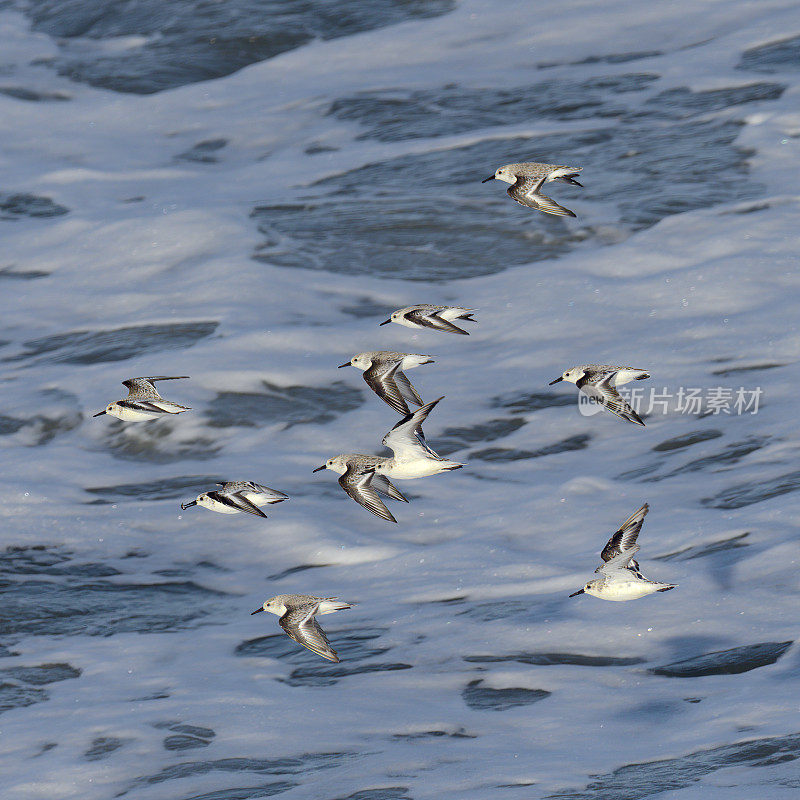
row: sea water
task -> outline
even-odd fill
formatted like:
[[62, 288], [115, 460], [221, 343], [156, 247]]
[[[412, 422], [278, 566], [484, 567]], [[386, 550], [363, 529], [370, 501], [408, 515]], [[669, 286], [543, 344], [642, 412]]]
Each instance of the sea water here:
[[[0, 3], [0, 409], [2, 552], [0, 559], [0, 760], [4, 799], [246, 800], [562, 799], [789, 800], [800, 790], [797, 625], [800, 480], [797, 391], [799, 358], [797, 240], [800, 121], [800, 13], [789, 1], [646, 4], [421, 0], [352, 2], [83, 2], [12, 0]], [[356, 370], [335, 370], [355, 353], [379, 348], [431, 354], [436, 361], [410, 374], [425, 401], [446, 395], [425, 424], [428, 443], [466, 468], [401, 486], [411, 504], [389, 503], [400, 523], [391, 526], [348, 500], [331, 474], [311, 471], [337, 452], [375, 453], [398, 416], [371, 393]], [[624, 605], [568, 596], [590, 578], [606, 539], [643, 502], [650, 503], [638, 557], [645, 574], [679, 588]], [[635, 387], [646, 428], [579, 412], [574, 386], [546, 384], [572, 366], [589, 362], [629, 364], [653, 376]], [[325, 662], [285, 637], [272, 616], [249, 614], [274, 593], [333, 594], [357, 606], [321, 620], [342, 663]], [[565, 221], [512, 203], [500, 183], [479, 183], [502, 164], [525, 159], [582, 166], [581, 188], [554, 183], [547, 192], [578, 215]], [[192, 376], [160, 387], [192, 412], [138, 426], [91, 415], [125, 394], [121, 379], [153, 374]], [[264, 520], [179, 507], [218, 480], [255, 480], [291, 495]], [[412, 302], [456, 304], [478, 309], [468, 338], [377, 324]]]

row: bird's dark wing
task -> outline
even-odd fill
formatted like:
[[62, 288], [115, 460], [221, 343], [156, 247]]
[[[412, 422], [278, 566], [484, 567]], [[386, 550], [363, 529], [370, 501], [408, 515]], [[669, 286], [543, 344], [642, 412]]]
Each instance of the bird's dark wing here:
[[[610, 538], [600, 554], [602, 559], [605, 563], [637, 546], [637, 539], [642, 527], [644, 519], [649, 510], [649, 506], [646, 502], [632, 515], [621, 526]], [[638, 573], [639, 567], [633, 558], [630, 563], [630, 567]]]
[[236, 492], [212, 491], [207, 495], [214, 500], [235, 510], [252, 514], [266, 518], [267, 515], [263, 513], [260, 509], [245, 498]]
[[422, 326], [445, 332], [449, 332], [464, 335], [470, 335], [466, 332], [449, 321], [442, 318], [439, 311], [427, 311], [418, 310], [407, 313], [406, 318]]
[[279, 619], [279, 623], [283, 630], [296, 642], [326, 659], [338, 663], [340, 659], [331, 646], [324, 632], [316, 621], [313, 616], [318, 609], [319, 603], [312, 605], [289, 610]]
[[375, 394], [399, 413], [405, 415], [409, 414], [409, 409], [395, 381], [401, 362], [397, 362], [389, 366], [385, 365], [373, 365], [363, 372], [363, 376], [365, 381]]
[[403, 502], [409, 502], [405, 496], [394, 486], [386, 476], [377, 474], [373, 474], [371, 481], [372, 488], [385, 495], [395, 500]]
[[423, 405], [422, 399], [404, 372], [398, 369], [394, 375], [395, 384], [406, 401], [414, 403], [418, 405]]
[[507, 191], [508, 195], [517, 202], [525, 206], [556, 216], [565, 216], [576, 217], [575, 213], [552, 200], [538, 191], [542, 181], [538, 181], [518, 179], [517, 183], [511, 186]]
[[610, 383], [616, 374], [615, 372], [607, 375], [597, 383], [591, 382], [586, 376], [580, 379], [576, 385], [589, 396], [594, 397], [609, 411], [624, 420], [644, 427], [644, 422], [626, 401], [620, 395], [616, 388]]
[[396, 523], [397, 521], [380, 498], [376, 490], [371, 485], [374, 470], [366, 470], [354, 468], [351, 464], [342, 476], [338, 480], [339, 484], [350, 497], [372, 513], [388, 521]]

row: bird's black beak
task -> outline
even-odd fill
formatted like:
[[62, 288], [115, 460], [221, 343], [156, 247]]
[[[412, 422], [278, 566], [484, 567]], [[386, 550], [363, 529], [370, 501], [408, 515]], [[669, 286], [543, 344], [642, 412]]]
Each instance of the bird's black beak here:
[[195, 500], [185, 504], [181, 502], [181, 509], [184, 510], [188, 509], [190, 507], [197, 505], [197, 501]]
[[378, 325], [381, 326], [389, 324], [392, 322], [391, 318], [383, 322]]
[[256, 614], [264, 611], [263, 607], [259, 607], [259, 608], [252, 612], [251, 611], [251, 615], [255, 615]]
[[568, 181], [570, 184], [583, 188], [583, 185], [573, 178], [570, 178]]
[[102, 411], [97, 413], [93, 415], [93, 417], [97, 417], [103, 415], [104, 415], [108, 412], [105, 410]]
[[322, 470], [326, 469], [326, 465], [324, 463], [323, 465], [311, 471], [315, 473]]
[[585, 593], [585, 589], [581, 589], [581, 590], [575, 592], [569, 595], [570, 598], [573, 597], [577, 596], [581, 594]]
[[487, 182], [495, 179], [495, 175], [494, 174], [489, 177], [481, 181], [481, 183], [485, 183]]
[[339, 368], [344, 368], [352, 365], [350, 364], [352, 363], [348, 362], [344, 363], [346, 364], [339, 365], [338, 369]]
[[550, 382], [549, 383], [548, 385], [553, 385], [563, 380], [563, 376], [561, 376]]

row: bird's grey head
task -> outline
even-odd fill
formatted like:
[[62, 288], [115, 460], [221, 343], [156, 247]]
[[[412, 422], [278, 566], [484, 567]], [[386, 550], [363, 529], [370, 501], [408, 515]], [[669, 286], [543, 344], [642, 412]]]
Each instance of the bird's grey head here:
[[280, 604], [278, 597], [274, 597], [262, 603], [262, 606], [251, 612], [251, 616], [261, 612], [267, 612], [279, 614], [281, 613], [278, 608]]
[[181, 502], [181, 509], [184, 510], [197, 505], [203, 506], [207, 503], [209, 499], [207, 493], [203, 493], [198, 495], [196, 499], [185, 504]]
[[494, 179], [502, 181], [511, 184], [515, 184], [517, 177], [513, 170], [513, 165], [504, 165], [496, 170], [496, 172], [491, 176], [482, 181], [484, 183]]
[[392, 322], [396, 322], [402, 319], [405, 309], [393, 312], [390, 316], [390, 318], [380, 324], [381, 326], [386, 325]]
[[356, 355], [346, 364], [341, 365], [341, 367], [352, 366], [362, 370], [368, 369], [372, 364], [372, 353], [360, 353]]
[[327, 469], [331, 470], [335, 472], [343, 473], [347, 468], [342, 456], [337, 456], [328, 459], [324, 464], [311, 471], [316, 472]]
[[559, 377], [549, 383], [550, 386], [561, 381], [565, 381], [575, 383], [583, 377], [586, 371], [581, 367], [576, 367], [566, 371]]
[[599, 591], [604, 581], [604, 578], [598, 578], [588, 582], [582, 589], [569, 595], [569, 597], [574, 597], [578, 595], [586, 593], [591, 595], [598, 596]]
[[278, 594], [263, 602], [260, 608], [250, 612], [251, 618], [254, 614], [258, 614], [263, 611], [267, 611], [271, 614], [276, 614], [281, 617], [286, 609], [283, 603], [283, 598], [286, 596]]

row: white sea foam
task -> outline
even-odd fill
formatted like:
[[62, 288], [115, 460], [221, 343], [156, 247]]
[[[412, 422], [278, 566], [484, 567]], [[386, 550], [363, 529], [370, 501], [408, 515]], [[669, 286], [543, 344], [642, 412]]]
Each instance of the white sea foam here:
[[[3, 712], [0, 760], [9, 798], [194, 798], [285, 781], [285, 798], [339, 798], [382, 787], [407, 787], [385, 797], [537, 798], [598, 782], [603, 797], [626, 797], [607, 776], [618, 767], [704, 751], [742, 741], [796, 734], [797, 650], [752, 671], [682, 679], [646, 671], [712, 651], [793, 639], [796, 627], [798, 483], [796, 419], [798, 369], [796, 234], [800, 74], [795, 67], [768, 73], [736, 69], [743, 50], [800, 33], [796, 7], [788, 2], [631, 5], [615, 1], [576, 9], [568, 3], [467, 1], [448, 14], [306, 45], [223, 78], [150, 95], [121, 94], [70, 81], [37, 60], [58, 55], [58, 45], [14, 11], [0, 13], [4, 86], [65, 94], [73, 99], [30, 101], [0, 93], [0, 196], [33, 193], [70, 210], [61, 216], [1, 219], [2, 348], [3, 542], [14, 549], [5, 559], [1, 670], [67, 662], [83, 674], [39, 686], [4, 672], [0, 678], [35, 704]], [[569, 200], [580, 219], [551, 229], [479, 185], [523, 135], [575, 135], [613, 127], [612, 117], [516, 120], [414, 139], [359, 138], [370, 125], [326, 113], [333, 101], [365, 92], [524, 87], [549, 79], [586, 81], [631, 73], [658, 75], [640, 94], [599, 89], [602, 101], [648, 111], [647, 100], [669, 89], [720, 90], [764, 81], [788, 86], [780, 98], [704, 111], [709, 122], [743, 121], [734, 141], [750, 171], [723, 168], [714, 203], [638, 228], [619, 213], [626, 196], [593, 197], [615, 166], [582, 161], [586, 188]], [[345, 258], [335, 272], [274, 266], [252, 209], [334, 197], [331, 217], [341, 227], [364, 222], [317, 180], [403, 157], [434, 159], [466, 145], [503, 151], [475, 167], [475, 182], [438, 201], [442, 213], [502, 213], [507, 230], [528, 240], [532, 259], [467, 280], [430, 283], [354, 272]], [[448, 389], [425, 434], [468, 467], [415, 484], [401, 526], [385, 526], [310, 471], [332, 452], [373, 452], [396, 415], [336, 366], [355, 352], [382, 349], [433, 352], [436, 362], [418, 382], [423, 397]], [[647, 365], [657, 386], [763, 387], [757, 415], [651, 415], [644, 431], [604, 415], [585, 418], [546, 385], [564, 364], [607, 361]], [[653, 601], [615, 605], [567, 600], [604, 535], [644, 500], [649, 502], [648, 560], [680, 588]], [[359, 604], [325, 628], [345, 667], [369, 668], [360, 674], [309, 677], [317, 662], [249, 612], [265, 597], [286, 591], [338, 595]], [[669, 797], [730, 797], [731, 788], [771, 800], [790, 797], [791, 765], [760, 766], [734, 747], [727, 755], [694, 757], [675, 770], [700, 782], [676, 785]], [[186, 373], [181, 399], [193, 412], [130, 429], [91, 419], [127, 376]], [[245, 478], [274, 485], [292, 498], [267, 520], [181, 514], [178, 503], [215, 481]], [[471, 337], [440, 337], [378, 324], [388, 311], [417, 301], [479, 307]], [[323, 770], [313, 761], [283, 770], [237, 759], [285, 759], [340, 752]], [[537, 234], [561, 243], [573, 228], [581, 234], [554, 259], [536, 262]], [[215, 737], [173, 750], [180, 724], [214, 729]], [[434, 226], [420, 233], [418, 261], [438, 255]], [[172, 349], [169, 330], [113, 333], [141, 325], [181, 327], [181, 345]], [[171, 481], [177, 487], [159, 500], [129, 488]], [[278, 231], [289, 254], [307, 243], [290, 227]], [[660, 50], [622, 64], [585, 58]], [[340, 149], [305, 154], [314, 143]], [[600, 658], [632, 659], [599, 667]]]

